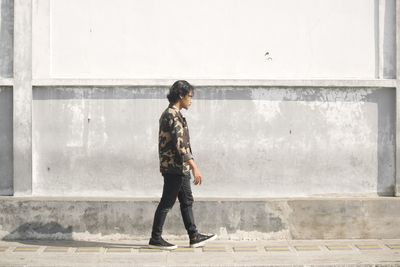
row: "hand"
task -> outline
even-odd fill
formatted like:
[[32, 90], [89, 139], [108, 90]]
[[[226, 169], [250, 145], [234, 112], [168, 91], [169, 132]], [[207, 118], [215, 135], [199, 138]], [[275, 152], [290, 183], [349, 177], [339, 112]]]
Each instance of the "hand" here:
[[193, 172], [194, 181], [192, 182], [196, 185], [201, 185], [202, 181], [202, 177], [200, 171], [196, 168], [197, 169], [193, 169], [192, 174]]

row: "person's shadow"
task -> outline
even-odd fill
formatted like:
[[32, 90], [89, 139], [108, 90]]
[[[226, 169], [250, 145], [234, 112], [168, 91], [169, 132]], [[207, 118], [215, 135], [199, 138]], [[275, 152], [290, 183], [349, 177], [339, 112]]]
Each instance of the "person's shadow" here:
[[64, 227], [55, 222], [46, 223], [34, 222], [29, 222], [21, 225], [3, 238], [4, 241], [14, 241], [22, 244], [38, 246], [70, 247], [93, 247], [116, 248], [134, 248], [139, 249], [144, 248], [148, 248], [147, 243], [128, 243], [130, 242], [123, 243], [105, 242], [89, 241], [73, 240], [73, 226]]

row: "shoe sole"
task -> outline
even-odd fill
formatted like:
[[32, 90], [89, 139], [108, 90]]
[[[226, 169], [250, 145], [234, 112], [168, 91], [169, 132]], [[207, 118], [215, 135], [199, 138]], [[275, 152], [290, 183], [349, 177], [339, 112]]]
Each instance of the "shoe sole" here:
[[214, 236], [208, 239], [198, 243], [191, 245], [190, 246], [191, 248], [195, 248], [199, 247], [204, 246], [206, 242], [212, 241], [216, 239], [217, 237], [217, 235], [214, 235]]
[[168, 250], [173, 250], [178, 248], [176, 245], [172, 246], [165, 247], [153, 245], [149, 245], [148, 247], [152, 249]]

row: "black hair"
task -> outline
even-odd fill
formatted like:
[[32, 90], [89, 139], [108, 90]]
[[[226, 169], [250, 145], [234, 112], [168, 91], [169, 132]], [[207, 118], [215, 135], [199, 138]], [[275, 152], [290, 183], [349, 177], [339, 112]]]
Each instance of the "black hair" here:
[[194, 87], [191, 84], [184, 80], [178, 80], [172, 85], [167, 96], [167, 98], [171, 104], [174, 104], [182, 98], [189, 94], [189, 93], [194, 91]]

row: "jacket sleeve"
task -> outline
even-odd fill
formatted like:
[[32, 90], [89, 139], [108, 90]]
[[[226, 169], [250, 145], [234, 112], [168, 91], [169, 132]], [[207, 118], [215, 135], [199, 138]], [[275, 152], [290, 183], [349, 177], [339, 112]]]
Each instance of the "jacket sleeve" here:
[[177, 150], [179, 155], [181, 156], [182, 162], [185, 162], [191, 159], [193, 159], [193, 157], [187, 144], [185, 144], [184, 129], [182, 124], [177, 117], [170, 116], [169, 120], [169, 124], [171, 128], [171, 135], [172, 141], [175, 146]]

